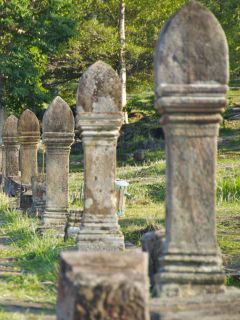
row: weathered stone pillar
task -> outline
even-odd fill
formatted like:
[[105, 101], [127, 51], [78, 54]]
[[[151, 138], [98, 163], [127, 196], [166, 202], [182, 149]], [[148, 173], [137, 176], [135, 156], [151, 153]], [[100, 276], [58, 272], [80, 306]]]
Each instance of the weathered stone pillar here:
[[4, 165], [5, 165], [4, 172], [4, 177], [9, 177], [18, 176], [19, 172], [19, 151], [20, 147], [18, 137], [17, 124], [18, 126], [18, 120], [15, 116], [11, 115], [6, 120], [4, 124], [2, 137], [4, 145], [5, 158]]
[[116, 166], [116, 150], [117, 140], [122, 122], [122, 118], [120, 98], [120, 82], [119, 78], [113, 69], [108, 65], [100, 61], [90, 67], [83, 75], [80, 80], [77, 97], [77, 127], [81, 132], [84, 150], [84, 212], [77, 241], [79, 250], [124, 250], [124, 239], [119, 227], [116, 212], [115, 176]]
[[2, 137], [4, 124], [5, 118], [5, 114], [4, 109], [1, 105], [0, 107], [0, 175], [2, 175], [3, 171], [3, 156], [4, 158], [3, 151], [4, 153], [3, 146], [3, 142]]
[[215, 214], [215, 182], [217, 138], [221, 114], [227, 102], [226, 98], [228, 78], [228, 49], [224, 32], [215, 17], [205, 8], [193, 0], [171, 18], [161, 32], [157, 46], [155, 60], [156, 102], [156, 108], [162, 115], [162, 119], [166, 140], [167, 183], [166, 212], [166, 239], [164, 252], [160, 259], [160, 269], [156, 278], [158, 294], [186, 296], [207, 292], [221, 292], [224, 288], [224, 275], [221, 258], [216, 239]]
[[149, 297], [147, 269], [147, 253], [137, 252], [74, 252], [69, 251], [61, 254], [61, 267], [59, 281], [57, 309], [57, 320], [77, 320], [81, 319], [102, 320], [148, 320], [149, 316], [148, 297]]
[[22, 184], [27, 185], [31, 185], [31, 179], [33, 176], [37, 176], [38, 172], [37, 157], [37, 147], [40, 140], [40, 131], [39, 122], [35, 114], [31, 111], [27, 109], [22, 114], [19, 119], [18, 124], [18, 128], [20, 143], [20, 162], [21, 180]]
[[69, 159], [70, 147], [73, 141], [74, 135], [74, 118], [71, 109], [65, 101], [59, 97], [56, 97], [45, 113], [43, 119], [43, 143], [45, 144], [46, 152], [46, 208], [42, 218], [43, 230], [46, 228], [50, 228], [60, 236], [64, 236], [64, 231], [67, 220], [68, 208], [68, 185]]

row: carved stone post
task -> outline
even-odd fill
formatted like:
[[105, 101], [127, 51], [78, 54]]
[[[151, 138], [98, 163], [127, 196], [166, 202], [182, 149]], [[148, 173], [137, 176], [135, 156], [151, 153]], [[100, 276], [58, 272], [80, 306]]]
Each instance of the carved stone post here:
[[31, 185], [31, 179], [33, 176], [37, 176], [38, 172], [37, 159], [37, 146], [40, 140], [40, 131], [39, 122], [35, 114], [31, 111], [27, 109], [22, 114], [19, 119], [18, 124], [18, 128], [20, 143], [20, 162], [21, 180], [22, 184]]
[[171, 18], [161, 32], [157, 46], [155, 60], [156, 100], [156, 107], [161, 114], [166, 140], [167, 183], [166, 212], [166, 239], [164, 252], [160, 259], [160, 269], [156, 278], [158, 294], [186, 296], [207, 292], [221, 292], [224, 288], [224, 275], [221, 258], [216, 239], [215, 214], [215, 173], [218, 129], [223, 109], [227, 102], [226, 98], [228, 78], [228, 49], [224, 32], [215, 17], [205, 8], [193, 0]]
[[4, 145], [5, 160], [4, 163], [5, 166], [4, 171], [4, 175], [6, 178], [9, 177], [18, 176], [19, 172], [19, 148], [20, 148], [19, 144], [17, 127], [18, 123], [18, 119], [15, 116], [11, 115], [6, 120], [4, 124], [2, 137]]
[[108, 65], [100, 61], [90, 67], [83, 75], [80, 80], [77, 97], [77, 127], [81, 132], [84, 150], [84, 212], [77, 241], [79, 250], [124, 250], [124, 239], [119, 227], [116, 212], [115, 178], [116, 162], [116, 150], [117, 140], [122, 122], [121, 104], [120, 100], [121, 96], [121, 86], [119, 78], [113, 69]]
[[65, 101], [59, 97], [56, 97], [45, 113], [43, 119], [43, 142], [46, 148], [46, 208], [42, 218], [43, 230], [46, 228], [50, 228], [59, 235], [64, 237], [64, 231], [67, 220], [68, 208], [68, 185], [69, 159], [70, 147], [73, 141], [74, 135], [74, 118], [71, 109]]

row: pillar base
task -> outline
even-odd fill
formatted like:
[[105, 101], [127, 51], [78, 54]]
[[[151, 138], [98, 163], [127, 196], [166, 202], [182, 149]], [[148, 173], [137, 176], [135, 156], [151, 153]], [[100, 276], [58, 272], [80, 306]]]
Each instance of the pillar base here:
[[216, 294], [201, 294], [197, 297], [179, 298], [168, 298], [152, 299], [150, 302], [150, 308], [151, 320], [193, 320], [191, 319], [198, 320], [238, 320], [240, 315], [240, 290], [233, 288], [226, 288], [226, 291], [224, 293]]
[[77, 241], [78, 241], [77, 246], [80, 251], [99, 251], [97, 250], [106, 251], [122, 251], [125, 249], [124, 238], [122, 234], [121, 233], [117, 234], [110, 234], [102, 233], [104, 234], [97, 233], [91, 234], [83, 232], [80, 229], [80, 233], [78, 234]]
[[124, 238], [122, 233], [117, 222], [117, 218], [115, 216], [111, 217], [105, 217], [101, 215], [83, 215], [83, 221], [80, 227], [79, 233], [77, 239], [77, 245], [79, 250], [84, 251], [96, 251], [100, 250], [107, 251], [122, 251], [125, 249]]
[[65, 232], [65, 237], [66, 239], [70, 237], [73, 238], [77, 238], [77, 236], [80, 230], [80, 226], [83, 213], [83, 210], [79, 209], [69, 209], [68, 212], [69, 213], [68, 218], [67, 224]]
[[222, 261], [220, 255], [200, 254], [166, 254], [160, 258], [160, 267], [158, 272], [155, 276], [155, 284], [154, 291], [156, 296], [161, 297], [165, 297], [176, 296], [181, 297], [194, 296], [206, 293], [217, 293], [224, 292], [225, 289], [224, 284], [225, 277], [222, 265]]
[[63, 237], [64, 239], [66, 224], [67, 222], [68, 210], [61, 210], [63, 211], [58, 210], [50, 209], [52, 210], [47, 210], [46, 209], [42, 217], [41, 223], [42, 225], [38, 227], [41, 234], [48, 232], [46, 233], [52, 234], [56, 236]]

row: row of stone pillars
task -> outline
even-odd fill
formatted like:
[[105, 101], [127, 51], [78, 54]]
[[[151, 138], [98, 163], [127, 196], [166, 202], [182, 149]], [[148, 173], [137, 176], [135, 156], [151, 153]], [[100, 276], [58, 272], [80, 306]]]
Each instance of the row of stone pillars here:
[[[43, 121], [43, 140], [46, 150], [46, 204], [41, 219], [42, 225], [41, 230], [44, 231], [52, 228], [54, 233], [63, 236], [66, 224], [68, 212], [68, 180], [70, 147], [74, 138], [74, 121], [72, 112], [69, 106], [58, 96], [49, 107], [44, 116]], [[38, 178], [38, 169], [37, 156], [38, 144], [40, 140], [40, 128], [38, 119], [33, 112], [27, 110], [22, 113], [19, 119], [12, 115], [7, 118], [4, 124], [3, 133], [4, 154], [3, 169], [3, 190], [11, 196], [17, 195], [21, 200], [17, 202], [21, 209], [29, 209], [30, 202], [25, 198], [33, 198], [32, 187]]]
[[[108, 65], [100, 61], [89, 68], [83, 75], [79, 84], [77, 106], [78, 112], [77, 127], [81, 132], [84, 151], [84, 209], [82, 221], [78, 228], [77, 244], [80, 250], [102, 250], [113, 251], [124, 250], [124, 239], [119, 226], [116, 211], [116, 193], [115, 189], [116, 161], [116, 153], [117, 141], [122, 123], [122, 117], [120, 95], [120, 80], [116, 72]], [[67, 223], [67, 218], [69, 214], [68, 201], [68, 180], [70, 147], [74, 140], [74, 118], [71, 110], [65, 101], [59, 97], [56, 97], [43, 116], [42, 127], [43, 131], [42, 140], [46, 150], [46, 204], [41, 219], [42, 224], [41, 231], [51, 230], [52, 233], [63, 236]], [[8, 192], [10, 182], [20, 182], [20, 188], [31, 190], [31, 182], [37, 180], [37, 145], [40, 139], [39, 123], [37, 117], [29, 110], [25, 110], [18, 121], [16, 117], [10, 116], [5, 123], [3, 133], [3, 138], [5, 150], [6, 166], [4, 189]], [[20, 149], [20, 171], [19, 168], [19, 147]]]
[[[89, 319], [116, 319], [147, 320], [150, 316], [150, 307], [152, 319], [184, 319], [176, 314], [183, 309], [180, 301], [178, 305], [174, 305], [177, 298], [195, 297], [192, 303], [198, 304], [197, 312], [202, 308], [201, 301], [205, 300], [212, 302], [206, 307], [216, 306], [213, 311], [221, 317], [222, 309], [218, 302], [222, 299], [228, 301], [229, 294], [224, 285], [224, 276], [220, 252], [216, 242], [215, 211], [215, 175], [217, 138], [220, 116], [226, 103], [226, 96], [228, 77], [228, 52], [226, 40], [220, 25], [211, 13], [195, 1], [191, 1], [167, 22], [160, 35], [155, 56], [156, 108], [162, 115], [161, 121], [164, 128], [166, 139], [167, 185], [166, 208], [166, 234], [159, 257], [160, 266], [155, 277], [155, 288], [156, 300], [149, 302], [146, 254], [139, 252], [123, 252], [124, 242], [116, 217], [116, 197], [114, 189], [116, 162], [116, 144], [122, 117], [120, 107], [120, 82], [115, 72], [103, 62], [98, 62], [89, 68], [80, 80], [77, 98], [77, 127], [81, 132], [84, 149], [84, 209], [77, 239], [78, 250], [63, 253], [61, 257], [61, 269], [57, 307], [58, 319], [66, 320]], [[69, 107], [62, 99], [56, 98], [50, 106], [43, 119], [43, 139], [46, 146], [47, 202], [43, 220], [46, 226], [58, 226], [61, 231], [64, 226], [68, 203], [66, 195], [68, 187], [67, 177], [69, 166], [69, 150], [73, 137], [73, 119]], [[240, 295], [237, 293], [231, 297], [236, 302]], [[169, 311], [175, 315], [171, 318], [165, 315]], [[16, 152], [16, 147], [11, 147], [11, 153]], [[185, 306], [185, 315], [189, 306]], [[223, 292], [223, 298], [218, 298]]]
[[[21, 180], [23, 184], [31, 184], [31, 177], [37, 175], [37, 146], [39, 142], [40, 138], [40, 134], [39, 123], [37, 117], [29, 110], [24, 111], [19, 120], [14, 116], [9, 116], [6, 120], [4, 124], [3, 131], [3, 143], [5, 151], [4, 157], [3, 174], [4, 177], [14, 177], [19, 175], [19, 170], [21, 173]], [[19, 156], [19, 149], [20, 151], [20, 159]]]
[[[166, 137], [166, 167], [167, 184], [166, 207], [166, 234], [158, 254], [159, 266], [154, 282], [156, 298], [149, 301], [146, 254], [137, 252], [98, 252], [111, 247], [106, 240], [121, 242], [121, 236], [117, 237], [119, 230], [116, 226], [113, 216], [113, 181], [115, 169], [115, 143], [120, 124], [119, 117], [117, 80], [110, 69], [101, 63], [93, 65], [81, 79], [78, 91], [78, 113], [77, 124], [82, 133], [85, 155], [85, 193], [84, 214], [78, 238], [80, 250], [62, 253], [58, 296], [57, 315], [59, 320], [96, 319], [134, 320], [187, 319], [237, 319], [240, 313], [239, 306], [235, 311], [231, 309], [231, 302], [236, 307], [240, 297], [240, 292], [227, 290], [224, 284], [224, 275], [221, 256], [216, 240], [215, 203], [215, 181], [217, 138], [221, 114], [226, 103], [228, 76], [228, 48], [224, 33], [216, 18], [204, 7], [195, 1], [191, 1], [168, 21], [160, 34], [155, 56], [156, 107], [162, 116], [161, 121]], [[82, 253], [81, 249], [96, 249], [91, 253]], [[97, 239], [99, 245], [91, 245]], [[123, 249], [122, 245], [117, 245], [117, 249]], [[104, 138], [100, 143], [100, 136]]]

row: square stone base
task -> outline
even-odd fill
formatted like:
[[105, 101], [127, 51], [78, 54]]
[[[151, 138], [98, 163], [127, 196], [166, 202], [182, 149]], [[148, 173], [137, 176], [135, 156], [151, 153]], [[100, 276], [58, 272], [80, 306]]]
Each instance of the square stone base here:
[[215, 294], [210, 294], [200, 295], [195, 297], [189, 298], [160, 298], [152, 299], [150, 303], [151, 320], [240, 320], [240, 290], [233, 288], [228, 288], [225, 293]]
[[59, 282], [57, 309], [57, 320], [77, 320], [81, 319], [102, 320], [149, 320], [148, 299], [147, 254], [142, 252], [138, 253], [130, 252], [124, 253], [120, 252], [116, 253], [112, 252], [89, 252], [69, 251], [61, 254], [61, 268]]
[[68, 212], [68, 217], [67, 224], [65, 232], [65, 239], [69, 238], [70, 237], [77, 238], [80, 228], [81, 220], [83, 214], [83, 210], [81, 209], [69, 209]]
[[63, 225], [49, 225], [39, 224], [39, 225], [36, 230], [37, 233], [42, 236], [45, 235], [51, 236], [53, 237], [60, 238], [64, 239], [65, 235], [65, 231], [64, 230], [65, 226]]

